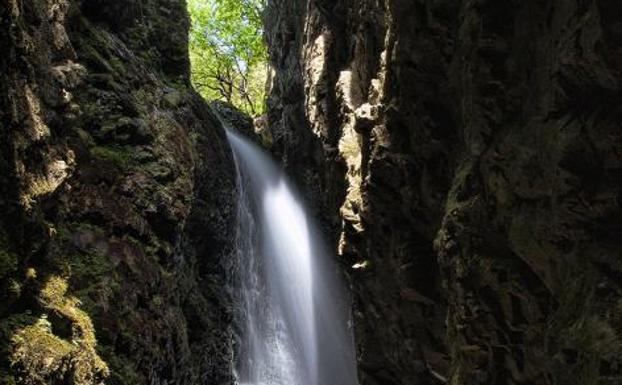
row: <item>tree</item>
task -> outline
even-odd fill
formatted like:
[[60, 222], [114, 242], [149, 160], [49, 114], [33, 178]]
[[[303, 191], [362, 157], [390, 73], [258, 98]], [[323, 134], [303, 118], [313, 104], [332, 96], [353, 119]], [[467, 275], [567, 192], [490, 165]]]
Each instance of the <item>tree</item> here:
[[190, 56], [192, 68], [192, 82], [197, 89], [205, 98], [225, 100], [253, 116], [264, 112], [265, 86], [267, 71], [267, 54], [263, 36], [263, 30], [261, 16], [264, 0], [187, 0], [192, 21], [190, 37]]

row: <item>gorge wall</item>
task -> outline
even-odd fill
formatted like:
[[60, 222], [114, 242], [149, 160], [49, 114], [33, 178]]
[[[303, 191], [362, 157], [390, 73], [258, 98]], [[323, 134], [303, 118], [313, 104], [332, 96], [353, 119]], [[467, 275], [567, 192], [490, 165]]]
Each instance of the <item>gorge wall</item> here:
[[[354, 291], [353, 316], [361, 381], [364, 385], [483, 384], [622, 384], [622, 231], [620, 206], [622, 181], [622, 5], [613, 0], [494, 1], [490, 0], [269, 0], [265, 16], [271, 66], [268, 130], [262, 137], [295, 178], [321, 221]], [[183, 0], [0, 0], [0, 325], [0, 384], [232, 384], [234, 294], [229, 288], [236, 195], [233, 164], [224, 133], [203, 100], [190, 88], [187, 49], [188, 18]]]
[[202, 99], [190, 88], [187, 43], [188, 18], [183, 0], [1, 0], [0, 5], [0, 212], [0, 384], [220, 384], [232, 382], [231, 364], [230, 295], [226, 290], [235, 213], [235, 179], [231, 155], [223, 130]]
[[612, 0], [497, 1], [489, 0], [271, 0], [265, 16], [272, 71], [268, 121], [273, 151], [284, 159], [323, 221], [350, 279], [355, 299], [354, 320], [362, 384], [622, 384], [622, 279], [620, 203], [622, 180], [622, 90], [622, 5]]

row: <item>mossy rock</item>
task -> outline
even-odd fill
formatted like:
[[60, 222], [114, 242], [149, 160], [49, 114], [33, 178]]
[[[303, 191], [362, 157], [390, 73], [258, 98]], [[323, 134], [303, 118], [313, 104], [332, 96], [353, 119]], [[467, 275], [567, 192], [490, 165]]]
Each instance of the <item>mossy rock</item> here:
[[131, 165], [132, 161], [132, 155], [129, 149], [123, 147], [117, 146], [95, 146], [90, 149], [91, 155], [99, 159], [107, 161], [111, 163], [120, 168], [125, 169]]
[[12, 368], [18, 373], [18, 377], [21, 383], [30, 384], [41, 384], [55, 380], [60, 380], [62, 376], [68, 369], [68, 364], [67, 359], [73, 348], [71, 343], [56, 336], [52, 333], [52, 326], [45, 316], [43, 316], [33, 324], [19, 329], [14, 333], [11, 339], [12, 350], [10, 359]]
[[10, 247], [5, 233], [0, 227], [0, 279], [4, 280], [4, 278], [15, 272], [18, 266], [18, 256]]
[[38, 296], [43, 312], [34, 323], [17, 322], [13, 329], [5, 332], [11, 333], [9, 351], [10, 366], [18, 383], [35, 385], [72, 383], [76, 385], [99, 384], [109, 373], [106, 363], [100, 358], [95, 349], [97, 343], [93, 326], [88, 314], [79, 308], [80, 302], [77, 298], [67, 295], [68, 283], [65, 277], [50, 275], [44, 282]]
[[11, 348], [11, 341], [15, 331], [35, 323], [38, 319], [27, 313], [22, 313], [18, 314], [14, 314], [0, 321], [0, 385], [13, 385], [18, 383], [13, 373], [8, 370], [11, 365], [11, 361], [9, 360]]

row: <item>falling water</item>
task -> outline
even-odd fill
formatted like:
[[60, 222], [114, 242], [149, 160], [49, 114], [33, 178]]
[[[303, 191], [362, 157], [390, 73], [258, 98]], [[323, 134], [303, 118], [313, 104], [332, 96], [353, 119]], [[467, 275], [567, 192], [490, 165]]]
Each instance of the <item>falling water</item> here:
[[241, 338], [237, 353], [236, 376], [239, 384], [260, 385], [357, 385], [357, 380], [352, 335], [348, 325], [348, 301], [339, 279], [336, 267], [322, 245], [321, 239], [285, 177], [272, 160], [256, 145], [229, 129], [227, 133], [237, 166], [239, 195], [237, 249], [240, 254], [240, 299], [242, 303]]

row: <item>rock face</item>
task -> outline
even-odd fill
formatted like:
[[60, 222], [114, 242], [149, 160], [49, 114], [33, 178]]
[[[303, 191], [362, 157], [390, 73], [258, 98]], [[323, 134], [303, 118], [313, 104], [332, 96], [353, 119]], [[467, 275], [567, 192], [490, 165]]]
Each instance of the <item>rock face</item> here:
[[379, 0], [271, 0], [265, 17], [272, 70], [268, 120], [275, 152], [283, 158], [323, 218], [345, 269], [349, 272], [355, 298], [354, 323], [362, 384], [622, 384], [622, 263], [621, 212], [622, 166], [622, 70], [622, 3], [608, 0], [509, 1]]
[[[622, 383], [622, 248], [620, 216], [622, 180], [622, 4], [613, 0], [494, 1], [490, 0], [270, 0], [265, 17], [272, 67], [268, 125], [259, 140], [283, 158], [321, 219], [353, 287], [355, 332], [362, 384], [502, 384], [601, 385]], [[236, 262], [230, 258], [233, 238], [235, 183], [231, 156], [219, 123], [189, 84], [185, 3], [177, 0], [0, 0], [0, 353], [0, 384], [231, 384], [234, 305], [227, 280]]]
[[0, 384], [41, 384], [219, 384], [231, 382], [231, 342], [229, 297], [225, 280], [228, 275], [234, 213], [235, 182], [232, 160], [223, 130], [200, 97], [190, 88], [187, 52], [188, 19], [183, 1], [171, 0], [1, 0], [0, 5], [0, 213]]

